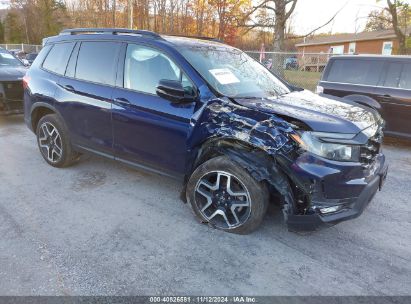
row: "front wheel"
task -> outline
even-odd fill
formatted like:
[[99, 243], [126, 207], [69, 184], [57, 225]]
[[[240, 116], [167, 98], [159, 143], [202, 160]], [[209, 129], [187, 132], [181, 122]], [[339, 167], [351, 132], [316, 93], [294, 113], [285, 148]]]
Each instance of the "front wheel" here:
[[267, 188], [264, 184], [257, 181], [245, 170], [225, 156], [221, 156], [209, 160], [202, 164], [194, 171], [189, 180], [187, 185], [186, 194], [187, 200], [190, 204], [196, 216], [203, 222], [208, 223], [215, 228], [226, 231], [241, 234], [248, 234], [257, 228], [261, 223], [267, 210], [268, 202], [268, 192]]

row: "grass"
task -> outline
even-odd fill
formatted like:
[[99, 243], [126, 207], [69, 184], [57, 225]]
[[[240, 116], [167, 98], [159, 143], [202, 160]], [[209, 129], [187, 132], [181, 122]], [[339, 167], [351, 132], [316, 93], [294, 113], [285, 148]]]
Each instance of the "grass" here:
[[285, 70], [284, 73], [284, 78], [290, 83], [308, 90], [315, 91], [317, 85], [320, 79], [322, 73], [318, 72], [301, 71], [289, 70]]

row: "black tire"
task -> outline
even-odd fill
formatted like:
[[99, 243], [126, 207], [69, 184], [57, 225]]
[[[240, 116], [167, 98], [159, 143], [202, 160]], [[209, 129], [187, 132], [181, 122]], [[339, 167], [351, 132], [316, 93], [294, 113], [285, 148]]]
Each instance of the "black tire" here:
[[[261, 223], [267, 211], [269, 196], [267, 187], [264, 183], [256, 181], [247, 171], [225, 156], [220, 156], [209, 160], [199, 166], [192, 174], [187, 184], [186, 191], [186, 198], [194, 213], [203, 223], [208, 223], [211, 227], [233, 233], [242, 234], [248, 234], [255, 230]], [[224, 184], [224, 179], [226, 179], [226, 191], [237, 194], [244, 193], [248, 195], [240, 196], [233, 196], [225, 194], [220, 194], [225, 185], [219, 186], [218, 190], [211, 190], [210, 185], [214, 187], [218, 184]], [[234, 207], [233, 202], [238, 203], [238, 197], [242, 197], [240, 202], [247, 204], [247, 200], [250, 200], [248, 207]], [[226, 216], [220, 215], [212, 217], [217, 209], [224, 212]], [[207, 178], [214, 179], [214, 186]], [[237, 188], [233, 190], [231, 186], [227, 186], [228, 183]], [[199, 192], [210, 192], [205, 196]], [[211, 205], [204, 210], [210, 201], [212, 201]], [[230, 228], [228, 223], [235, 223]], [[209, 202], [207, 196], [212, 196]], [[207, 182], [207, 187], [203, 182]], [[227, 191], [229, 187], [232, 191]], [[220, 173], [220, 179], [217, 177]], [[229, 178], [231, 182], [227, 182]], [[234, 201], [233, 197], [237, 198]]]
[[[64, 124], [56, 114], [49, 114], [42, 117], [37, 124], [36, 133], [38, 146], [41, 154], [46, 162], [50, 165], [58, 168], [67, 167], [73, 164], [79, 156], [78, 152], [73, 151], [69, 137], [68, 132], [65, 128]], [[45, 140], [45, 136], [49, 136], [49, 139]], [[47, 135], [46, 132], [53, 133]], [[54, 127], [56, 131], [52, 131]], [[47, 145], [48, 149], [44, 147]], [[60, 151], [60, 153], [56, 152]]]

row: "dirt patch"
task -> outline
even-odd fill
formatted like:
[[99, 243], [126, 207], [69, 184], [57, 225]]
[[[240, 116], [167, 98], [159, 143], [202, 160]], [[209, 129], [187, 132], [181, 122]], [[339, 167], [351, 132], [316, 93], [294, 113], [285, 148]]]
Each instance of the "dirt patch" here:
[[77, 175], [75, 176], [72, 188], [76, 190], [86, 190], [96, 188], [101, 186], [105, 184], [106, 180], [106, 175], [104, 172], [96, 171], [88, 171], [84, 172], [81, 172]]

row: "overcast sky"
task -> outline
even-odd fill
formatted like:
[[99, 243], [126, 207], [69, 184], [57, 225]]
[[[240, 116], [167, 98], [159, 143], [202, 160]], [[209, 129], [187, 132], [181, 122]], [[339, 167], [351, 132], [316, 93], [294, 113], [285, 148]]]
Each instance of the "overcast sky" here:
[[362, 31], [365, 26], [367, 16], [369, 12], [380, 7], [384, 7], [387, 1], [383, 0], [378, 1], [376, 0], [298, 0], [292, 23], [297, 34], [305, 34], [317, 27], [327, 22], [340, 8], [344, 7], [331, 24], [317, 32], [330, 32], [334, 33], [341, 32], [354, 32]]

